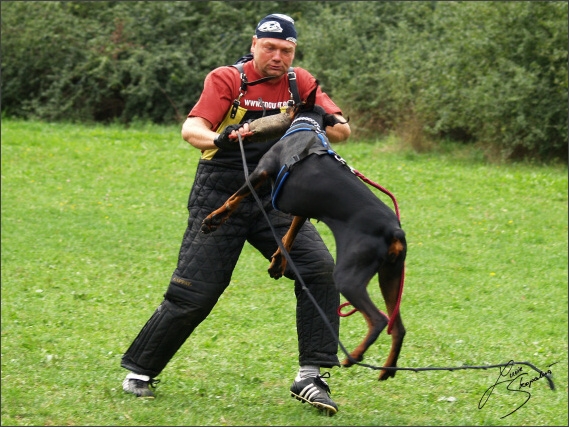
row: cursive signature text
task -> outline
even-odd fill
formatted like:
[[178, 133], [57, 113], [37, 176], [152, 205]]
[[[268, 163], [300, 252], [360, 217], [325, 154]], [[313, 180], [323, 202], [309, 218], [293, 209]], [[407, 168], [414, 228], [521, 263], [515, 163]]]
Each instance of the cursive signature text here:
[[[524, 399], [522, 403], [513, 410], [500, 418], [502, 419], [510, 415], [518, 410], [530, 400], [531, 394], [529, 391], [533, 383], [547, 376], [551, 376], [552, 374], [550, 368], [546, 371], [540, 371], [539, 375], [532, 378], [530, 378], [530, 374], [524, 371], [523, 367], [516, 367], [514, 361], [510, 360], [505, 366], [499, 367], [500, 373], [494, 384], [484, 392], [478, 404], [478, 408], [481, 409], [485, 406], [493, 392], [498, 385], [505, 384], [506, 390], [515, 393], [519, 393], [519, 398]], [[549, 366], [549, 367], [553, 366], [555, 363]]]

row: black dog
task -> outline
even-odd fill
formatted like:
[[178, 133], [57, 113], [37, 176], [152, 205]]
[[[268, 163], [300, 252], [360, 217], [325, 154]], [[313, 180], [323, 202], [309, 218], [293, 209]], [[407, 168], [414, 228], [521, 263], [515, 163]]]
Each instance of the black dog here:
[[[273, 200], [280, 210], [294, 215], [292, 225], [282, 240], [284, 248], [289, 252], [298, 231], [307, 218], [313, 218], [324, 222], [332, 231], [336, 242], [337, 250], [334, 280], [339, 291], [354, 307], [362, 313], [368, 324], [368, 332], [365, 338], [342, 364], [347, 367], [363, 359], [363, 354], [388, 324], [388, 318], [372, 303], [366, 288], [372, 277], [378, 272], [379, 283], [389, 316], [395, 316], [392, 320], [392, 346], [384, 367], [395, 367], [403, 342], [405, 331], [398, 309], [398, 301], [406, 254], [405, 234], [395, 213], [385, 204], [344, 164], [334, 157], [323, 130], [338, 123], [337, 119], [315, 104], [316, 87], [304, 103], [294, 107], [292, 112], [293, 122], [286, 135], [262, 157], [257, 167], [250, 175], [250, 182], [255, 189], [268, 179], [273, 180]], [[219, 208], [206, 217], [202, 224], [202, 232], [209, 233], [226, 221], [242, 200], [251, 193], [246, 183]], [[286, 265], [286, 260], [279, 248], [273, 256], [269, 271], [270, 276], [277, 279], [283, 275]], [[385, 380], [395, 375], [395, 370], [382, 370], [378, 380]]]

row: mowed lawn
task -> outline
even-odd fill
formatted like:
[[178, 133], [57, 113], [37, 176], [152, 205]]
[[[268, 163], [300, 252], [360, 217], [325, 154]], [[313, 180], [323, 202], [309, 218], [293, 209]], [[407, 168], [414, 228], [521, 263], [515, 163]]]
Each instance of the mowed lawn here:
[[[552, 373], [557, 389], [551, 392], [545, 379], [524, 364], [505, 369], [412, 372], [404, 370], [386, 382], [377, 382], [378, 371], [361, 366], [331, 369], [329, 383], [340, 412], [331, 419], [289, 397], [288, 390], [298, 368], [293, 284], [289, 279], [272, 280], [266, 272], [269, 263], [247, 244], [228, 288], [211, 314], [196, 330], [159, 377], [156, 400], [137, 399], [123, 392], [120, 384], [126, 373], [119, 359], [161, 301], [175, 266], [187, 218], [186, 203], [200, 153], [180, 138], [180, 128], [138, 124], [128, 128], [3, 120], [1, 137], [2, 211], [1, 283], [2, 287], [1, 381], [2, 425], [567, 425], [568, 189], [567, 165], [490, 164], [472, 148], [442, 149], [422, 155], [400, 148], [392, 138], [372, 143], [352, 142], [335, 146], [339, 154], [353, 167], [391, 191], [397, 199], [409, 246], [401, 313], [408, 332], [398, 365], [405, 367], [452, 367], [526, 361]], [[365, 335], [365, 320], [358, 314], [341, 319], [340, 341], [351, 351]], [[389, 351], [390, 337], [384, 332], [366, 355], [365, 363], [381, 367]], [[381, 310], [384, 306], [375, 277], [367, 288]], [[334, 256], [335, 242], [324, 224], [316, 224]], [[391, 207], [390, 198], [374, 190]]]

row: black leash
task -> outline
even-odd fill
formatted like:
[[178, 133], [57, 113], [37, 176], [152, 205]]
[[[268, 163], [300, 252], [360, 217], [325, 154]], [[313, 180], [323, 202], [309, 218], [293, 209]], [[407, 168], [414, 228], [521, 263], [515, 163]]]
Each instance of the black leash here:
[[319, 305], [306, 286], [291, 257], [284, 247], [265, 210], [262, 203], [249, 179], [249, 174], [241, 134], [237, 131], [241, 154], [245, 178], [247, 184], [260, 209], [268, 223], [275, 239], [283, 255], [287, 260], [288, 264], [294, 273], [302, 288], [313, 303], [342, 350], [350, 361], [352, 363], [357, 365], [375, 370], [396, 371], [411, 371], [415, 372], [432, 371], [446, 371], [482, 369], [485, 370], [493, 368], [498, 368], [516, 365], [524, 365], [531, 368], [547, 379], [550, 389], [555, 391], [555, 386], [550, 373], [543, 372], [534, 365], [528, 362], [518, 362], [511, 360], [507, 363], [477, 366], [465, 365], [454, 367], [421, 367], [417, 368], [403, 367], [381, 367], [360, 362], [352, 358], [339, 338], [324, 312]]

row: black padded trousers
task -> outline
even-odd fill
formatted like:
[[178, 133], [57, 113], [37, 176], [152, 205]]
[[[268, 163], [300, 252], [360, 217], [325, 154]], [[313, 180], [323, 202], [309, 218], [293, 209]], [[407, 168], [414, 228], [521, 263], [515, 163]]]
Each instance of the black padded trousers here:
[[[242, 249], [246, 240], [269, 260], [278, 247], [272, 232], [257, 203], [252, 196], [245, 199], [237, 210], [226, 223], [210, 234], [200, 233], [201, 222], [207, 215], [224, 203], [226, 199], [238, 189], [244, 181], [243, 171], [222, 166], [203, 159], [198, 166], [188, 205], [189, 215], [188, 224], [179, 253], [178, 265], [172, 277], [162, 302], [140, 332], [122, 358], [121, 366], [134, 372], [154, 378], [160, 373], [197, 326], [206, 318], [228, 285]], [[297, 300], [296, 317], [300, 365], [339, 366], [337, 355], [338, 345], [339, 319], [336, 311], [341, 299], [332, 279], [334, 261], [314, 226], [307, 221], [299, 233], [291, 250], [291, 256], [296, 267], [307, 288], [327, 317], [335, 332], [335, 336], [299, 282], [289, 268], [285, 272], [285, 277], [295, 280], [294, 286]], [[273, 226], [280, 238], [286, 233], [292, 220], [291, 216], [273, 209], [270, 199], [270, 186], [266, 185], [257, 191]]]

